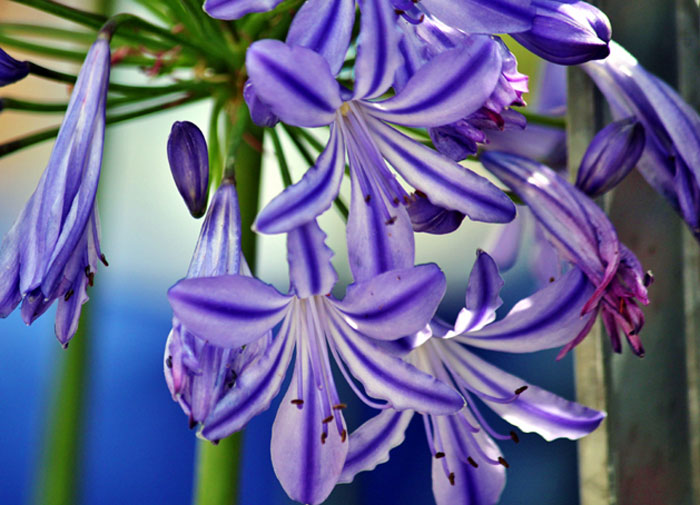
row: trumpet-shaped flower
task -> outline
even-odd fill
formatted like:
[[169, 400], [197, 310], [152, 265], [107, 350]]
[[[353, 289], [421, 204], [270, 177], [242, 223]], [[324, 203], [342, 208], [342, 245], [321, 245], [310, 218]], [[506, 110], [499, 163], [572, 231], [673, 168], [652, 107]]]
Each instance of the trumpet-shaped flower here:
[[[468, 283], [465, 306], [460, 313], [454, 328], [436, 319], [430, 324], [434, 336], [408, 354], [408, 362], [458, 388], [466, 400], [466, 406], [460, 412], [449, 415], [422, 415], [432, 462], [433, 492], [438, 505], [491, 505], [497, 503], [505, 483], [505, 469], [509, 467], [494, 440], [518, 440], [517, 433], [501, 434], [492, 428], [478, 409], [477, 398], [505, 420], [526, 432], [536, 432], [549, 441], [558, 438], [578, 439], [597, 428], [605, 414], [566, 400], [495, 367], [468, 349], [472, 347], [508, 352], [523, 353], [555, 347], [569, 342], [587, 323], [579, 314], [594, 288], [576, 268], [562, 278], [515, 305], [505, 318], [494, 323], [496, 309], [502, 304], [499, 293], [503, 284], [494, 261], [485, 253], [479, 252]], [[410, 411], [385, 410], [364, 424], [350, 435], [350, 448], [340, 482], [350, 482], [358, 472], [371, 469], [388, 459], [389, 451], [403, 441], [406, 428], [414, 413]]]
[[272, 399], [278, 392], [295, 348], [296, 356], [292, 380], [279, 409], [272, 429], [271, 452], [276, 475], [291, 498], [306, 503], [319, 503], [327, 497], [338, 480], [348, 451], [347, 431], [342, 413], [344, 405], [338, 395], [331, 369], [330, 354], [358, 395], [374, 406], [355, 386], [346, 369], [362, 384], [369, 395], [387, 401], [386, 405], [399, 410], [409, 409], [427, 413], [446, 414], [459, 410], [464, 402], [454, 390], [398, 358], [383, 352], [379, 344], [422, 330], [433, 315], [445, 289], [444, 276], [434, 264], [389, 271], [372, 279], [349, 286], [344, 301], [335, 300], [329, 293], [338, 278], [330, 262], [332, 252], [324, 245], [325, 235], [314, 220], [288, 233], [287, 243], [292, 293], [284, 295], [259, 280], [240, 275], [185, 279], [170, 289], [169, 298], [176, 317], [192, 334], [214, 345], [235, 348], [257, 342], [280, 322], [277, 334], [256, 364], [242, 372], [229, 392], [219, 401], [202, 425], [201, 436], [215, 441], [242, 428], [248, 420], [251, 406]]
[[29, 325], [58, 299], [55, 329], [59, 341], [65, 347], [76, 332], [81, 308], [88, 299], [86, 287], [92, 285], [98, 262], [106, 263], [99, 246], [99, 220], [95, 202], [103, 151], [106, 99], [110, 67], [109, 41], [101, 35], [89, 50], [75, 86], [61, 127], [47, 166], [34, 192], [0, 246], [0, 317], [6, 317], [22, 301], [21, 314], [24, 321]]
[[600, 313], [615, 352], [621, 352], [621, 335], [625, 335], [633, 351], [640, 356], [645, 353], [638, 335], [644, 323], [643, 313], [637, 303], [648, 304], [647, 289], [652, 280], [651, 275], [643, 272], [641, 265], [633, 253], [619, 242], [615, 229], [605, 214], [592, 200], [546, 166], [520, 156], [505, 153], [487, 152], [482, 155], [481, 159], [485, 166], [514, 191], [528, 206], [545, 231], [548, 239], [563, 258], [578, 267], [597, 288], [583, 308], [583, 314], [590, 314], [588, 318], [589, 324], [578, 336], [563, 349], [561, 356], [584, 338], [593, 323], [596, 314]]

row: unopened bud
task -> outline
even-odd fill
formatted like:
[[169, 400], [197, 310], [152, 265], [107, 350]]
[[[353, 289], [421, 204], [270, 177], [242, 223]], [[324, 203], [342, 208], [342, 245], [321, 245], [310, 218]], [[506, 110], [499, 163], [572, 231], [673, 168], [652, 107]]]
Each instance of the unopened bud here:
[[167, 151], [170, 168], [177, 187], [187, 206], [192, 216], [198, 218], [204, 215], [207, 206], [209, 178], [209, 168], [207, 144], [202, 133], [196, 125], [188, 121], [174, 122], [168, 141]]

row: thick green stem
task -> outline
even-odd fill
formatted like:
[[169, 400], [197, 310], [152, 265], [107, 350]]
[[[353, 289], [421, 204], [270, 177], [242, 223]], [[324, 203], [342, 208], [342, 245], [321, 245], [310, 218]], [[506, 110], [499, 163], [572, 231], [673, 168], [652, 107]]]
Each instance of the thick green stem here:
[[86, 309], [90, 306], [84, 305], [82, 311], [78, 329], [70, 345], [70, 349], [62, 353], [60, 367], [58, 371], [56, 388], [53, 395], [51, 409], [47, 418], [47, 429], [33, 502], [38, 505], [59, 505], [79, 503], [78, 495], [80, 478], [79, 463], [84, 408], [85, 384], [88, 384], [89, 336], [90, 318]]
[[[236, 146], [229, 152], [224, 172], [224, 178], [235, 178], [241, 212], [242, 232], [242, 249], [251, 270], [255, 272], [256, 246], [256, 236], [251, 227], [258, 208], [261, 177], [263, 130], [250, 121], [247, 108], [243, 104], [238, 112], [228, 144]], [[239, 476], [242, 440], [242, 433], [238, 432], [214, 445], [205, 441], [198, 441], [196, 480], [194, 500], [194, 505], [233, 505], [237, 500], [239, 488]]]

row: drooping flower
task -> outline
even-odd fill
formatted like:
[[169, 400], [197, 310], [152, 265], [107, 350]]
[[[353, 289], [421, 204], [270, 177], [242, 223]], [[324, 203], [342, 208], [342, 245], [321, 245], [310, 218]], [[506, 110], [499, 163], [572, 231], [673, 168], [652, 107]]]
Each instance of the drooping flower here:
[[445, 289], [444, 276], [434, 264], [389, 271], [372, 279], [349, 286], [344, 301], [335, 300], [329, 293], [338, 278], [330, 262], [332, 252], [324, 245], [325, 235], [314, 220], [288, 233], [287, 243], [292, 293], [284, 295], [259, 280], [240, 275], [185, 279], [170, 289], [169, 298], [176, 317], [191, 333], [214, 345], [235, 348], [256, 342], [281, 321], [277, 335], [264, 351], [266, 357], [239, 375], [233, 387], [217, 404], [203, 424], [201, 436], [215, 441], [244, 427], [251, 403], [274, 397], [278, 392], [295, 347], [296, 356], [292, 380], [279, 409], [273, 427], [271, 444], [272, 460], [277, 476], [290, 497], [304, 503], [321, 503], [328, 495], [338, 480], [348, 450], [347, 433], [342, 413], [344, 406], [338, 395], [331, 370], [329, 352], [358, 395], [373, 406], [354, 385], [345, 368], [362, 384], [369, 395], [387, 401], [386, 405], [399, 410], [408, 409], [439, 414], [455, 413], [463, 404], [461, 397], [452, 389], [396, 357], [384, 353], [379, 344], [383, 341], [397, 339], [423, 329], [434, 313]]
[[0, 246], [0, 317], [7, 317], [21, 301], [21, 313], [24, 321], [29, 325], [58, 299], [55, 329], [59, 341], [65, 347], [76, 331], [81, 307], [88, 299], [86, 288], [93, 283], [98, 261], [106, 262], [99, 245], [99, 219], [95, 200], [100, 172], [104, 140], [105, 110], [110, 68], [109, 40], [102, 33], [89, 50], [77, 80], [62, 124], [47, 166], [34, 192]]
[[644, 127], [633, 118], [626, 118], [610, 124], [597, 133], [587, 149], [577, 172], [576, 187], [591, 197], [600, 196], [616, 186], [637, 164], [643, 152], [645, 141]]
[[596, 314], [600, 313], [615, 352], [621, 352], [621, 335], [625, 336], [634, 352], [641, 357], [644, 351], [638, 335], [644, 323], [644, 315], [637, 303], [648, 304], [647, 289], [652, 280], [650, 274], [643, 271], [641, 265], [633, 253], [619, 242], [615, 229], [603, 211], [588, 197], [546, 166], [516, 155], [496, 152], [486, 152], [481, 157], [484, 166], [511, 188], [527, 205], [544, 230], [548, 239], [562, 257], [580, 269], [596, 288], [583, 309], [583, 315], [588, 314], [589, 326], [562, 350], [561, 356], [584, 338], [593, 323]]
[[167, 145], [167, 152], [169, 164], [172, 174], [179, 192], [183, 198], [192, 216], [198, 218], [204, 215], [207, 207], [209, 178], [209, 163], [207, 145], [201, 130], [194, 124], [188, 121], [177, 121], [172, 126]]
[[13, 83], [22, 79], [28, 75], [30, 68], [29, 63], [25, 61], [19, 61], [10, 56], [10, 55], [0, 48], [0, 87]]
[[608, 45], [611, 39], [611, 27], [607, 15], [589, 3], [579, 0], [531, 0], [535, 15], [532, 21], [532, 27], [528, 30], [512, 34], [513, 38], [529, 50], [541, 57], [554, 63], [565, 65], [581, 64], [587, 61], [605, 58], [610, 52]]
[[[516, 304], [505, 318], [494, 323], [495, 311], [502, 304], [499, 294], [503, 284], [494, 261], [485, 253], [479, 252], [468, 283], [465, 306], [460, 313], [454, 328], [435, 318], [431, 324], [432, 337], [410, 352], [408, 362], [456, 387], [466, 399], [466, 407], [452, 415], [422, 415], [432, 462], [433, 492], [438, 505], [493, 505], [497, 502], [505, 484], [505, 469], [509, 466], [493, 439], [518, 441], [517, 433], [500, 434], [488, 424], [476, 402], [477, 398], [505, 420], [526, 432], [536, 432], [549, 441], [559, 438], [577, 439], [595, 430], [606, 414], [566, 400], [501, 370], [471, 351], [470, 347], [508, 352], [523, 353], [552, 348], [569, 342], [587, 323], [579, 314], [594, 288], [576, 268], [557, 281]], [[369, 470], [388, 459], [389, 451], [403, 441], [405, 431], [414, 412], [386, 410], [365, 423], [350, 435], [350, 448], [340, 482], [351, 482], [358, 472]]]
[[[404, 135], [386, 122], [409, 126], [430, 126], [449, 123], [481, 107], [495, 86], [499, 76], [499, 54], [491, 39], [485, 38], [472, 46], [444, 52], [422, 67], [411, 79], [400, 93], [387, 100], [369, 101], [383, 93], [391, 84], [396, 66], [372, 50], [372, 41], [361, 42], [357, 55], [355, 88], [352, 93], [340, 87], [332, 75], [326, 61], [316, 53], [302, 47], [291, 47], [276, 41], [258, 41], [248, 49], [247, 68], [258, 95], [282, 121], [293, 125], [308, 127], [330, 125], [330, 140], [315, 165], [300, 180], [270, 202], [259, 214], [255, 226], [263, 233], [280, 233], [306, 223], [327, 209], [337, 195], [344, 171], [345, 153], [349, 162], [352, 182], [352, 199], [348, 232], [350, 253], [373, 258], [364, 247], [374, 248], [383, 241], [399, 240], [403, 245], [412, 240], [410, 226], [404, 207], [411, 199], [386, 166], [387, 160], [407, 182], [427, 196], [431, 202], [464, 213], [474, 220], [501, 222], [512, 220], [514, 208], [507, 196], [485, 179]], [[370, 211], [375, 225], [371, 240], [363, 240], [366, 232], [354, 225], [353, 215]], [[353, 270], [356, 280], [366, 279]]]
[[700, 241], [700, 116], [668, 85], [648, 72], [619, 44], [611, 42], [611, 54], [605, 60], [587, 63], [582, 67], [592, 78], [608, 100], [615, 118], [620, 119], [633, 116], [643, 125], [646, 137], [644, 152], [637, 167], [648, 183], [667, 200], [686, 222], [696, 239]]

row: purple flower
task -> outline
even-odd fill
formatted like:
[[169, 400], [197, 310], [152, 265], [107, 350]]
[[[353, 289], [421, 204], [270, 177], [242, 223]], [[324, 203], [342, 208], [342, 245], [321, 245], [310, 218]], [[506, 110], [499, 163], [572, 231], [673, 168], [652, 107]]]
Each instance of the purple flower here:
[[170, 168], [177, 187], [187, 206], [192, 216], [198, 218], [204, 215], [207, 206], [209, 179], [209, 165], [207, 145], [203, 134], [195, 124], [187, 121], [177, 122], [173, 124], [168, 140], [167, 152]]
[[[325, 59], [306, 48], [288, 46], [276, 41], [258, 41], [248, 49], [247, 70], [258, 95], [283, 122], [304, 127], [330, 125], [330, 138], [326, 148], [303, 178], [269, 203], [259, 214], [255, 226], [263, 233], [277, 233], [287, 231], [310, 221], [329, 207], [336, 196], [344, 173], [345, 153], [349, 162], [352, 182], [352, 198], [348, 231], [350, 254], [373, 258], [379, 257], [366, 252], [380, 246], [384, 251], [404, 249], [409, 256], [413, 253], [403, 246], [413, 240], [410, 225], [404, 206], [411, 199], [386, 166], [387, 161], [411, 185], [422, 192], [434, 204], [464, 213], [474, 220], [501, 222], [512, 220], [514, 208], [507, 196], [485, 179], [404, 135], [386, 122], [409, 126], [430, 126], [449, 123], [478, 109], [490, 95], [498, 80], [500, 65], [492, 65], [499, 57], [496, 47], [488, 38], [472, 46], [444, 52], [425, 65], [413, 76], [400, 93], [389, 99], [379, 101], [369, 100], [383, 94], [390, 85], [398, 62], [386, 60], [386, 54], [371, 50], [375, 42], [363, 38], [358, 49], [355, 86], [353, 93], [341, 88], [335, 80]], [[363, 280], [386, 268], [368, 265], [364, 273], [353, 270], [356, 280]], [[393, 248], [382, 244], [398, 240], [403, 247]], [[364, 16], [362, 22], [391, 22]]]
[[678, 96], [676, 92], [662, 81], [645, 70], [634, 57], [618, 44], [611, 42], [611, 55], [603, 61], [586, 63], [583, 67], [606, 97], [616, 119], [633, 116], [643, 125], [646, 137], [644, 153], [637, 166], [648, 183], [658, 192], [665, 197], [686, 222], [696, 239], [700, 241], [700, 116]]
[[585, 193], [592, 197], [600, 196], [616, 186], [636, 165], [643, 152], [645, 141], [645, 135], [643, 126], [633, 118], [627, 118], [612, 123], [597, 133], [585, 153], [577, 174], [576, 186]]
[[532, 22], [532, 29], [511, 34], [522, 45], [534, 53], [549, 61], [564, 65], [573, 65], [592, 60], [605, 58], [610, 52], [608, 45], [611, 38], [610, 22], [603, 12], [592, 5], [580, 0], [532, 0], [535, 16]]
[[249, 13], [264, 12], [272, 9], [282, 2], [282, 0], [206, 0], [204, 4], [204, 10], [211, 16], [218, 19], [222, 19], [231, 20], [240, 18]]
[[76, 331], [82, 304], [89, 300], [85, 289], [92, 284], [99, 259], [107, 265], [99, 245], [99, 221], [95, 200], [101, 166], [105, 123], [105, 109], [110, 67], [109, 41], [100, 37], [89, 50], [70, 99], [66, 114], [48, 163], [35, 191], [0, 246], [0, 317], [6, 317], [22, 301], [21, 314], [24, 321], [29, 325], [58, 299], [55, 329], [59, 341], [65, 347]]
[[344, 301], [337, 300], [328, 294], [338, 278], [330, 262], [332, 253], [324, 243], [325, 235], [314, 220], [288, 233], [287, 243], [292, 293], [286, 296], [259, 280], [240, 275], [185, 279], [170, 289], [169, 298], [176, 317], [188, 331], [213, 345], [234, 348], [253, 344], [281, 322], [276, 337], [265, 348], [257, 363], [240, 373], [230, 391], [220, 399], [203, 424], [201, 436], [215, 441], [242, 428], [250, 418], [251, 407], [270, 400], [279, 390], [295, 348], [296, 356], [292, 380], [279, 409], [272, 430], [271, 450], [273, 466], [282, 485], [291, 498], [304, 503], [320, 503], [328, 496], [340, 476], [348, 450], [347, 433], [342, 411], [344, 405], [338, 395], [331, 370], [330, 354], [357, 394], [371, 405], [376, 405], [357, 390], [346, 369], [363, 385], [368, 394], [386, 401], [385, 406], [400, 410], [408, 409], [438, 414], [451, 414], [463, 406], [462, 398], [454, 390], [398, 358], [382, 352], [380, 344], [422, 330], [434, 313], [445, 289], [444, 276], [434, 264], [389, 271], [372, 279], [349, 286]]
[[[549, 441], [558, 438], [578, 439], [597, 428], [605, 414], [566, 400], [526, 382], [495, 367], [471, 351], [469, 347], [509, 352], [524, 353], [555, 347], [570, 341], [587, 323], [580, 316], [581, 308], [593, 291], [593, 287], [576, 268], [559, 280], [516, 304], [505, 318], [495, 323], [495, 311], [502, 304], [499, 293], [503, 284], [493, 260], [485, 253], [479, 252], [468, 283], [465, 306], [460, 313], [454, 329], [435, 318], [430, 325], [434, 336], [408, 354], [408, 361], [458, 389], [468, 404], [459, 412], [448, 416], [422, 415], [432, 460], [433, 492], [438, 505], [489, 505], [497, 503], [504, 486], [507, 463], [493, 439], [518, 441], [517, 433], [501, 434], [489, 425], [476, 402], [477, 398], [505, 420], [526, 432], [536, 432]], [[364, 424], [350, 435], [350, 448], [340, 482], [351, 482], [358, 472], [372, 469], [379, 463], [386, 461], [390, 450], [401, 443], [413, 412], [386, 410]]]
[[0, 87], [13, 83], [22, 79], [28, 75], [29, 71], [29, 63], [25, 61], [21, 62], [13, 58], [3, 50], [0, 47]]
[[638, 335], [644, 323], [644, 316], [637, 302], [648, 305], [647, 288], [651, 281], [651, 275], [644, 272], [637, 258], [619, 241], [613, 226], [605, 214], [592, 200], [546, 166], [516, 155], [496, 152], [487, 152], [482, 155], [481, 160], [485, 166], [514, 191], [525, 202], [545, 231], [549, 240], [562, 257], [580, 269], [596, 288], [583, 309], [582, 315], [588, 314], [589, 326], [562, 350], [561, 357], [584, 338], [593, 323], [596, 314], [600, 313], [615, 352], [621, 352], [621, 335], [625, 336], [634, 352], [642, 357], [644, 351]]

